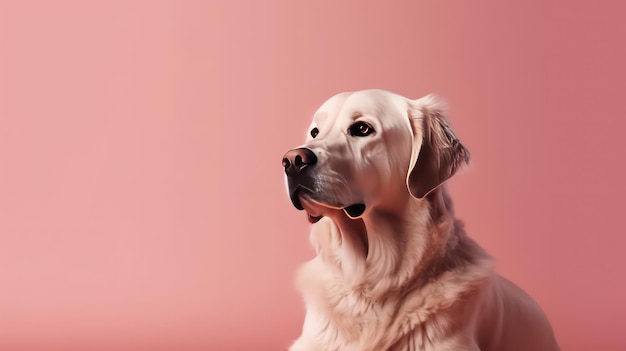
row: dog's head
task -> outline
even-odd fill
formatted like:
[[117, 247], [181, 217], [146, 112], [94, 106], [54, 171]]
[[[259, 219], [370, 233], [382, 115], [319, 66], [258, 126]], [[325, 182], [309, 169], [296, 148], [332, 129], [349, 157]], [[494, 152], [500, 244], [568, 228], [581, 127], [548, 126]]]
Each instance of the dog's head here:
[[338, 94], [325, 102], [315, 114], [304, 145], [287, 152], [282, 160], [285, 171], [289, 196], [295, 207], [308, 213], [310, 222], [317, 222], [322, 216], [344, 212], [350, 218], [359, 218], [369, 210], [378, 207], [393, 208], [393, 203], [399, 203], [408, 197], [422, 199], [452, 176], [460, 166], [468, 161], [469, 155], [450, 127], [445, 117], [445, 104], [431, 94], [415, 101], [383, 90], [365, 90], [360, 92]]

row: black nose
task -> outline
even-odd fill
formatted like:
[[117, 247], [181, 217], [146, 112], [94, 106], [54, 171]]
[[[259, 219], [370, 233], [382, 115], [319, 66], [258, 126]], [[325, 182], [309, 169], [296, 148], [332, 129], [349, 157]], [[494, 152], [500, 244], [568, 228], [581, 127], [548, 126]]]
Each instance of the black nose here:
[[307, 167], [312, 166], [317, 162], [317, 158], [314, 153], [310, 150], [305, 148], [299, 148], [288, 151], [284, 156], [282, 162], [285, 172], [287, 176], [294, 176], [304, 171]]

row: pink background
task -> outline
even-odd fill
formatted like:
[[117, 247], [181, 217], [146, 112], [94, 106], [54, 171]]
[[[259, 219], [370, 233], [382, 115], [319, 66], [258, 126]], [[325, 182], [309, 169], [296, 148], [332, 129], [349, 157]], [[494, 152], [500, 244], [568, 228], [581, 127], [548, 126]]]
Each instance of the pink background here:
[[499, 271], [527, 290], [545, 308], [564, 350], [625, 350], [626, 238], [624, 227], [624, 136], [626, 125], [626, 23], [621, 2], [491, 1], [286, 1], [210, 2], [206, 1], [13, 1], [0, 4], [0, 350], [282, 350], [299, 335], [304, 311], [292, 281], [296, 267], [312, 256], [305, 215], [292, 208], [285, 193], [280, 160], [286, 150], [302, 143], [312, 113], [325, 99], [338, 92], [376, 87], [416, 98], [434, 91], [450, 102], [453, 127], [474, 156], [472, 166], [450, 183], [460, 217], [465, 218], [470, 234], [495, 256]]

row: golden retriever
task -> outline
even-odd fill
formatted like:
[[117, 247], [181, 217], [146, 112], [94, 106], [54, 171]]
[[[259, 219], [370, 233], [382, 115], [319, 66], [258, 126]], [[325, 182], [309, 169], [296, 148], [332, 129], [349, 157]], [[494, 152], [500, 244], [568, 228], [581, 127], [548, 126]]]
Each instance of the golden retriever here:
[[337, 94], [325, 102], [315, 114], [305, 144], [288, 152], [283, 159], [289, 197], [295, 207], [306, 212], [312, 227], [310, 239], [318, 255], [299, 269], [297, 284], [304, 296], [307, 311], [301, 335], [291, 347], [290, 351], [405, 351], [414, 350], [551, 351], [559, 349], [549, 322], [537, 304], [519, 288], [493, 271], [492, 258], [465, 233], [462, 222], [456, 219], [452, 201], [444, 184], [469, 158], [469, 153], [458, 139], [447, 121], [444, 103], [432, 94], [414, 101], [382, 89]]

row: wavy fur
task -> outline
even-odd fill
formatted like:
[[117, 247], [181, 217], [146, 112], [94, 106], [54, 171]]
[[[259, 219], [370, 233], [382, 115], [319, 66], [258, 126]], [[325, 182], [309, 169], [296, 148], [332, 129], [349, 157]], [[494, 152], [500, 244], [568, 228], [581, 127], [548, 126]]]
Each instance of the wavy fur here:
[[[309, 139], [305, 145], [320, 156], [309, 176], [318, 179], [341, 178], [328, 184], [342, 184], [336, 189], [320, 186], [319, 193], [302, 198], [308, 214], [325, 217], [312, 226], [310, 240], [318, 255], [302, 266], [298, 273], [297, 285], [304, 296], [307, 312], [301, 337], [291, 346], [290, 351], [383, 351], [436, 350], [549, 351], [558, 350], [550, 325], [538, 306], [521, 290], [494, 272], [492, 259], [465, 232], [463, 225], [455, 216], [453, 204], [444, 184], [469, 158], [469, 154], [453, 132], [445, 116], [445, 104], [433, 95], [413, 101], [385, 91], [372, 90], [338, 95], [324, 104], [317, 113], [325, 117], [315, 119], [313, 125], [320, 128], [320, 139]], [[356, 139], [342, 133], [357, 111], [377, 131], [375, 136]], [[368, 209], [357, 219], [348, 218], [336, 205], [344, 201], [362, 201]], [[328, 198], [333, 198], [333, 206], [323, 205]]]

